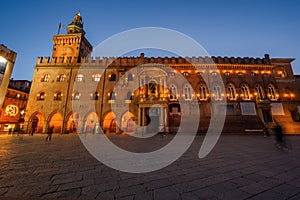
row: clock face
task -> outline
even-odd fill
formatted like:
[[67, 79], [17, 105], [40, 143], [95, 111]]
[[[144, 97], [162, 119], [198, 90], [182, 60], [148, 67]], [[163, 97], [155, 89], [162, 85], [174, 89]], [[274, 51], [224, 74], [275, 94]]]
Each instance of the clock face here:
[[72, 47], [67, 47], [63, 49], [63, 52], [66, 53], [71, 54], [69, 53], [74, 53], [74, 51]]

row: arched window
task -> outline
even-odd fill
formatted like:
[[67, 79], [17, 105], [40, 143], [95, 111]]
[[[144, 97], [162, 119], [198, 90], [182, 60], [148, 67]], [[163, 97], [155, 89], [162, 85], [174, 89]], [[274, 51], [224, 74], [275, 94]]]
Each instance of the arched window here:
[[97, 92], [91, 93], [91, 100], [98, 100], [99, 96], [99, 93], [96, 91]]
[[63, 96], [61, 92], [58, 92], [54, 94], [54, 100], [60, 101], [61, 99], [62, 101], [62, 96]]
[[127, 91], [126, 100], [132, 100], [132, 92], [130, 90], [128, 93]]
[[274, 86], [271, 84], [269, 84], [268, 87], [268, 95], [269, 99], [274, 101], [275, 99], [276, 101], [276, 94]]
[[235, 100], [236, 99], [235, 86], [232, 84], [228, 84], [227, 89], [227, 96], [229, 100]]
[[61, 74], [57, 76], [57, 82], [64, 82], [65, 80], [65, 75], [63, 74]]
[[183, 72], [183, 76], [187, 77], [188, 75], [189, 77], [189, 72]]
[[133, 81], [133, 76], [130, 72], [127, 76], [127, 80], [129, 81]]
[[149, 84], [150, 93], [152, 94], [156, 94], [156, 83], [153, 81], [152, 80]]
[[99, 74], [96, 74], [92, 75], [92, 80], [95, 82], [99, 82], [101, 78], [101, 75]]
[[109, 75], [109, 81], [116, 81], [116, 75], [117, 74], [113, 73]]
[[192, 98], [192, 93], [191, 89], [189, 85], [185, 85], [184, 90], [184, 99], [187, 100], [191, 100]]
[[207, 90], [205, 85], [200, 85], [199, 90], [199, 99], [202, 100], [207, 100]]
[[50, 76], [49, 74], [44, 74], [46, 75], [42, 76], [41, 81], [42, 82], [49, 82]]
[[109, 100], [115, 100], [115, 92], [111, 91], [113, 92], [109, 93]]
[[250, 100], [250, 90], [248, 85], [246, 84], [242, 84], [241, 87], [242, 92], [241, 97], [242, 95], [243, 100]]
[[214, 85], [213, 90], [213, 96], [215, 100], [222, 100], [221, 89], [222, 88], [218, 85]]
[[83, 75], [82, 74], [78, 74], [75, 79], [75, 81], [80, 82], [84, 81], [83, 80]]
[[37, 94], [37, 100], [43, 101], [45, 98], [46, 94], [44, 92], [40, 92], [42, 93]]
[[79, 92], [76, 92], [72, 94], [73, 100], [79, 100], [81, 95], [80, 94]]
[[264, 97], [264, 95], [262, 87], [260, 85], [256, 85], [255, 87], [256, 91], [256, 95], [258, 99], [263, 99]]
[[170, 100], [177, 100], [177, 89], [175, 85], [171, 85], [170, 89], [169, 87], [170, 95]]

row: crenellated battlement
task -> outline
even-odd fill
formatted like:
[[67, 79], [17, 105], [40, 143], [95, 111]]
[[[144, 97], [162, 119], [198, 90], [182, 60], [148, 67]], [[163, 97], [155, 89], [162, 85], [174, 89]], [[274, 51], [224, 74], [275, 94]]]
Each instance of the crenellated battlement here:
[[208, 57], [209, 56], [201, 57], [202, 56], [197, 57], [193, 56], [193, 57], [144, 57], [143, 53], [138, 57], [94, 57], [96, 58], [90, 57], [84, 58], [66, 56], [68, 57], [38, 57], [36, 63], [37, 65], [60, 64], [74, 64], [97, 65], [110, 65], [110, 64], [118, 66], [135, 66], [148, 63], [167, 64], [171, 65], [174, 64], [245, 64], [249, 65], [253, 64], [266, 65], [270, 64], [270, 59], [267, 53], [264, 58], [240, 57], [220, 57], [222, 56], [214, 57], [216, 56]]
[[17, 54], [17, 53], [9, 49], [5, 46], [2, 44], [0, 44], [0, 56], [4, 57], [4, 58], [13, 62], [15, 62]]

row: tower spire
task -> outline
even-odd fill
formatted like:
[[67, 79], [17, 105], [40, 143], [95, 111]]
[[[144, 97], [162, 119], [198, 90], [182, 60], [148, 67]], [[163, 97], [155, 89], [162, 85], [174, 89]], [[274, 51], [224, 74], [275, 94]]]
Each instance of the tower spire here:
[[81, 33], [82, 33], [84, 36], [85, 32], [83, 29], [83, 21], [79, 10], [78, 12], [74, 17], [73, 21], [69, 24], [67, 28], [67, 32], [68, 34]]

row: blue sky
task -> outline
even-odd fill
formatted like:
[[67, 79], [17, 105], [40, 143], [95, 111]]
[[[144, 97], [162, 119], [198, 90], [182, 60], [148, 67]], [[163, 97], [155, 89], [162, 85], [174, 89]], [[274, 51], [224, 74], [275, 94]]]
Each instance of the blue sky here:
[[[180, 0], [176, 1], [164, 0], [132, 1], [118, 1], [114, 0], [92, 1], [67, 0], [37, 1], [5, 1], [1, 6], [1, 27], [0, 42], [18, 53], [14, 71], [12, 77], [16, 79], [32, 79], [34, 65], [38, 56], [51, 56], [53, 34], [57, 33], [58, 25], [61, 21], [65, 28], [72, 20], [75, 14], [80, 10], [84, 23], [87, 38], [94, 47], [102, 41], [115, 34], [129, 29], [141, 27], [162, 27], [172, 29], [183, 33], [193, 38], [207, 50], [210, 55], [217, 56], [263, 57], [265, 53], [270, 54], [271, 58], [280, 57], [297, 58], [292, 64], [296, 74], [300, 74], [300, 3], [296, 1], [265, 1], [261, 0], [243, 1], [222, 1], [216, 0], [206, 1]], [[65, 29], [60, 32], [65, 34]]]

